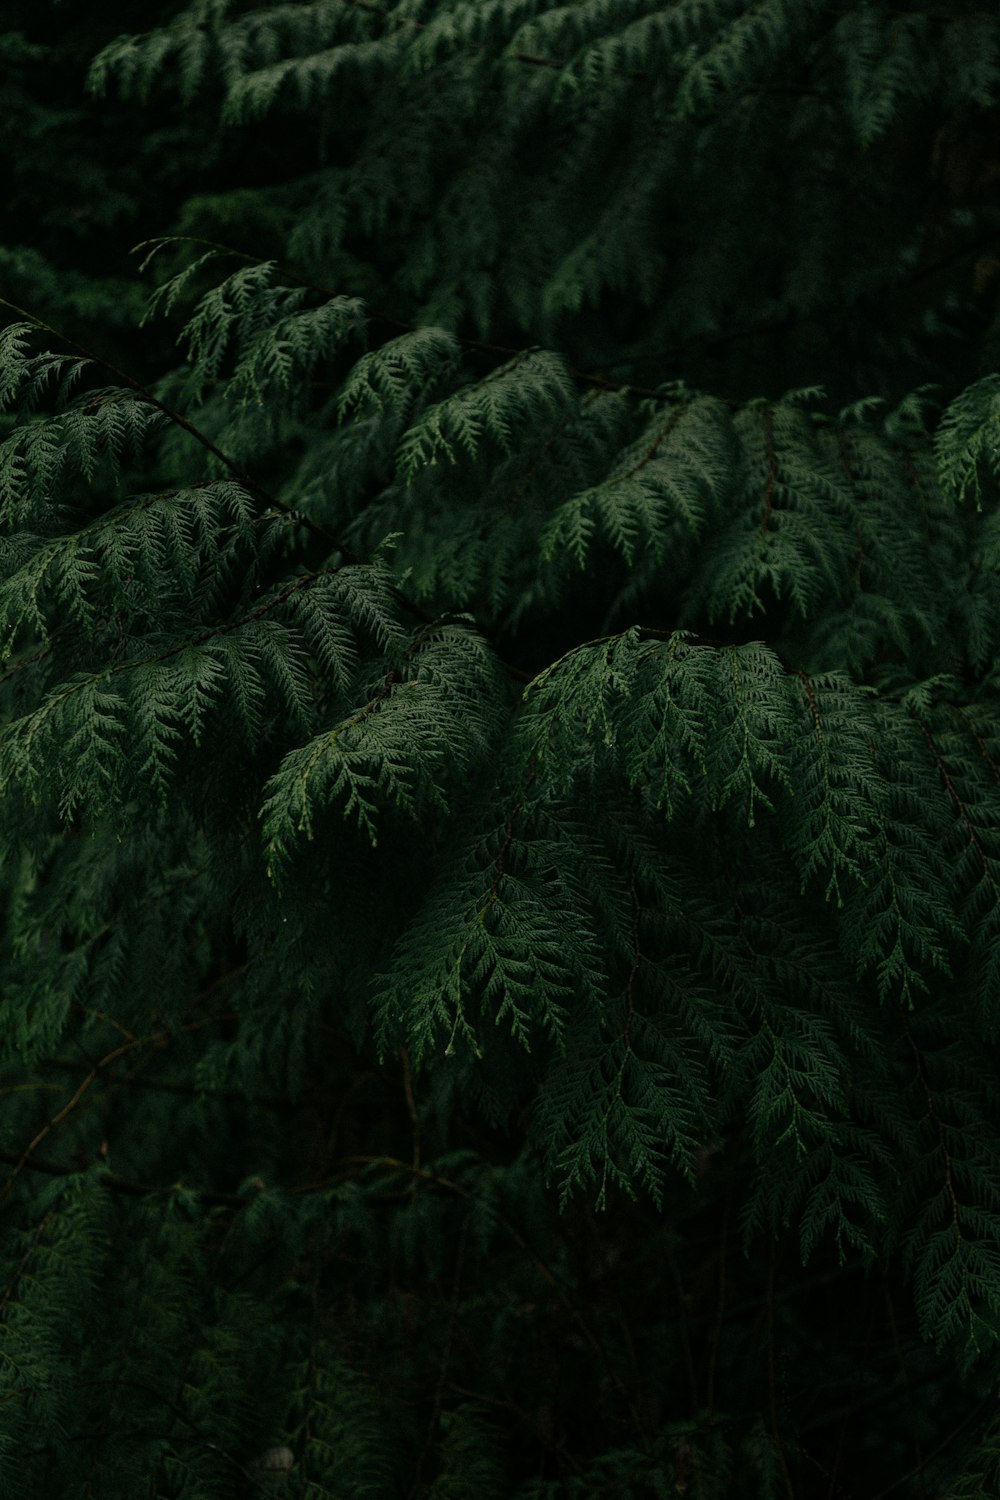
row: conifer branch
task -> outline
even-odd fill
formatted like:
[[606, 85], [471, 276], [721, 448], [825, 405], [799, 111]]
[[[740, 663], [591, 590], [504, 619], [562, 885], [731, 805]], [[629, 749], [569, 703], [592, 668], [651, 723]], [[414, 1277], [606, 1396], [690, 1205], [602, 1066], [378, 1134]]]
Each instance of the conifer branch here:
[[177, 427], [184, 431], [218, 460], [246, 490], [269, 508], [291, 517], [342, 555], [345, 562], [355, 563], [359, 560], [349, 549], [317, 522], [287, 506], [259, 484], [234, 460], [209, 439], [191, 420], [162, 401], [142, 382], [72, 339], [36, 315], [1, 297], [0, 304], [48, 334], [89, 362], [104, 370], [128, 388], [147, 405], [158, 411]]
[[917, 1079], [926, 1102], [927, 1118], [932, 1121], [937, 1133], [939, 1150], [943, 1166], [943, 1179], [949, 1205], [952, 1226], [956, 1240], [961, 1240], [962, 1234], [959, 1219], [959, 1203], [954, 1181], [952, 1154], [948, 1144], [945, 1122], [939, 1111], [928, 1079], [925, 1061], [914, 1039], [905, 1016], [901, 1011], [901, 1027], [913, 1057]]
[[981, 840], [964, 802], [955, 787], [947, 767], [943, 761], [931, 735], [926, 726], [920, 724], [921, 732], [931, 751], [938, 773], [953, 804], [966, 830], [970, 843], [975, 850], [985, 877], [999, 899], [1000, 895], [990, 863], [983, 848]]
[[[1000, 388], [984, 331], [1000, 268], [989, 194], [1000, 168], [989, 127], [1000, 81], [1000, 21], [981, 6], [885, 8], [858, 0], [672, 0], [367, 0], [291, 5], [182, 0], [167, 21], [106, 42], [89, 75], [108, 109], [81, 113], [65, 91], [75, 32], [18, 72], [14, 200], [62, 183], [72, 245], [42, 202], [0, 264], [50, 321], [0, 307], [0, 906], [5, 934], [0, 1090], [6, 1124], [0, 1492], [35, 1494], [273, 1488], [292, 1467], [317, 1500], [365, 1485], [381, 1500], [416, 1486], [462, 1496], [700, 1488], [699, 1500], [921, 1485], [956, 1498], [998, 1487], [1000, 1427], [975, 1407], [1000, 1342], [1000, 1147], [996, 997], [1000, 989]], [[182, 352], [144, 381], [91, 354], [110, 324], [126, 339], [137, 283], [113, 278], [104, 228], [114, 217], [142, 241], [150, 212], [192, 233], [143, 242], [157, 263], [146, 315], [177, 316]], [[900, 1289], [889, 1311], [846, 1321], [875, 1265]], [[170, 97], [172, 171], [164, 177], [152, 115]], [[107, 129], [115, 135], [114, 213], [100, 211]], [[920, 1415], [920, 1449], [884, 1441]], [[499, 669], [489, 638], [533, 672]], [[966, 1452], [946, 1445], [968, 1408]]]
[[[641, 386], [631, 383], [614, 383], [590, 371], [581, 370], [567, 364], [567, 372], [574, 381], [611, 393], [622, 393], [661, 400], [665, 397], [662, 389]], [[526, 352], [525, 348], [471, 338], [454, 333], [450, 335], [460, 347], [474, 352], [500, 356], [506, 360], [523, 358]], [[254, 265], [263, 263], [259, 258], [218, 242], [196, 236], [173, 235], [168, 237], [169, 243], [187, 243], [204, 246]], [[374, 308], [367, 308], [368, 317], [382, 326], [406, 333], [419, 333], [422, 325], [394, 317]], [[324, 299], [331, 299], [335, 293], [282, 264], [281, 274]]]

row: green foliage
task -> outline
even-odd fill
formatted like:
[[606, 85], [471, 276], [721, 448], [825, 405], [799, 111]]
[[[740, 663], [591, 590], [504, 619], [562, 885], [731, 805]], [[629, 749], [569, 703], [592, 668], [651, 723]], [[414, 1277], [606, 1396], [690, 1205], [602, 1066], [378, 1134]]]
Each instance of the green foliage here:
[[[506, 0], [272, 4], [169, 0], [137, 24], [108, 2], [63, 49], [10, 30], [10, 113], [31, 143], [24, 166], [2, 154], [15, 203], [30, 169], [44, 210], [0, 259], [0, 840], [4, 923], [0, 1151], [0, 1487], [4, 1495], [211, 1500], [255, 1494], [414, 1500], [623, 1496], [989, 1495], [998, 1485], [1000, 1357], [1000, 873], [1000, 539], [996, 277], [1000, 23], [986, 7], [803, 0]], [[66, 153], [106, 196], [64, 274], [45, 181]], [[128, 202], [112, 204], [103, 108], [116, 125]], [[119, 263], [122, 225], [143, 237], [137, 270]]]

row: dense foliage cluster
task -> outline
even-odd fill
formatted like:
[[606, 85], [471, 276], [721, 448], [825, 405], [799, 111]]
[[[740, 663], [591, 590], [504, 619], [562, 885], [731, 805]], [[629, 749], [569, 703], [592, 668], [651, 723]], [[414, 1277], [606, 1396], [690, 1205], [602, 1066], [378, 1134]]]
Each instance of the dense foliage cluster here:
[[983, 0], [383, 0], [167, 0], [142, 14], [122, 1], [15, 4], [10, 7], [0, 171], [13, 213], [0, 246], [0, 896], [5, 914], [0, 1052], [0, 1487], [4, 1496], [213, 1500], [266, 1495], [365, 1500], [961, 1497], [1000, 1494], [1000, 18]]

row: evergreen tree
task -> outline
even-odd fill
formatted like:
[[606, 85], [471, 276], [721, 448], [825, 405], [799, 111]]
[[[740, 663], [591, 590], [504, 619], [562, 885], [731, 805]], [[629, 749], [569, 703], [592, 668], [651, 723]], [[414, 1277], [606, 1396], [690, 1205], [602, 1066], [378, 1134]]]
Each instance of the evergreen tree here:
[[[133, 36], [134, 7], [26, 9], [10, 34], [8, 198], [37, 205], [0, 248], [0, 836], [4, 899], [0, 1271], [0, 1484], [4, 1496], [182, 1500], [274, 1495], [381, 1500], [961, 1496], [1000, 1494], [1000, 320], [1000, 18], [981, 0], [576, 0], [242, 0], [162, 4]], [[94, 204], [70, 250], [57, 233], [60, 201], [86, 181]], [[135, 270], [122, 272], [124, 223], [144, 237]], [[112, 150], [129, 192], [113, 202]]]

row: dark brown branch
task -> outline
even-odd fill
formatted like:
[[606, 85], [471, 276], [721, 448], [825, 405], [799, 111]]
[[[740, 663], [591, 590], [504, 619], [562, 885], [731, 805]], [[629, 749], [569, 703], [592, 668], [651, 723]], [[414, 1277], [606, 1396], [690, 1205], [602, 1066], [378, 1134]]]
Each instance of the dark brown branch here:
[[[0, 1191], [0, 1203], [9, 1195], [18, 1176], [30, 1163], [36, 1149], [75, 1109], [98, 1077], [122, 1057], [147, 1045], [157, 1046], [170, 1041], [177, 1035], [191, 1033], [206, 1026], [237, 1018], [231, 1013], [203, 1018], [186, 1024], [175, 1031], [165, 1029], [145, 1038], [131, 1037], [92, 1065], [68, 1101], [46, 1124], [42, 1126], [21, 1153], [15, 1157], [12, 1170]], [[218, 981], [198, 998], [204, 998], [223, 981]]]
[[[168, 1093], [183, 1097], [220, 1099], [278, 1111], [285, 1110], [292, 1106], [293, 1101], [288, 1097], [247, 1094], [237, 1089], [221, 1088], [203, 1088], [196, 1086], [132, 1076], [116, 1076], [114, 1080], [115, 1087], [127, 1087], [149, 1091]], [[44, 1068], [78, 1074], [87, 1071], [87, 1065], [63, 1058], [45, 1059], [40, 1065]], [[11, 1155], [5, 1156], [0, 1153], [0, 1160], [17, 1159]]]

